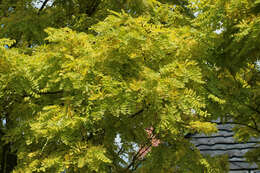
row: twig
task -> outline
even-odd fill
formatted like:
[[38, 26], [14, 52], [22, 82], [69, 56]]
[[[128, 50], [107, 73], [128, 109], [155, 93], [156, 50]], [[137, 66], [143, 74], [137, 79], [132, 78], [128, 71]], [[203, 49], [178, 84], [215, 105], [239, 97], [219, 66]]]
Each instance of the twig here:
[[86, 13], [88, 16], [92, 16], [96, 10], [99, 5], [101, 1], [100, 0], [97, 0], [93, 1], [93, 3], [89, 6], [91, 7], [87, 8]]
[[38, 16], [40, 13], [44, 8], [48, 2], [50, 0], [45, 0], [42, 5], [38, 12]]
[[143, 110], [145, 109], [142, 109], [137, 112], [129, 116], [129, 118], [133, 118], [139, 114], [140, 114], [145, 111]]
[[[151, 148], [152, 144], [152, 142], [150, 145], [146, 147], [145, 145], [140, 148], [133, 158], [130, 164], [128, 165], [127, 170], [129, 170], [135, 163], [137, 158], [138, 159], [139, 159], [139, 155], [140, 156], [144, 153], [149, 149]], [[145, 146], [146, 148], [144, 151], [140, 152]]]
[[45, 148], [49, 140], [49, 139], [48, 137], [41, 151], [42, 151], [42, 153]]

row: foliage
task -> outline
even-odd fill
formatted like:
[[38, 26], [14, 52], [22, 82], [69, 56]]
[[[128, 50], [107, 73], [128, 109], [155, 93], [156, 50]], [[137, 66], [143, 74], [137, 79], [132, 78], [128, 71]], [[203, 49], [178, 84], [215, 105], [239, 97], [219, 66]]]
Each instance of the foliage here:
[[[106, 172], [225, 172], [228, 168], [222, 157], [211, 158], [202, 156], [186, 137], [188, 133], [204, 133], [209, 134], [218, 130], [210, 120], [220, 117], [224, 120], [232, 119], [239, 126], [235, 128], [237, 139], [242, 140], [260, 136], [259, 83], [259, 69], [256, 62], [259, 58], [259, 42], [260, 38], [259, 19], [259, 3], [247, 0], [231, 1], [218, 0], [210, 1], [188, 1], [124, 0], [112, 1], [108, 0], [92, 1], [72, 0], [66, 1], [56, 0], [50, 5], [46, 4], [36, 8], [32, 0], [21, 1], [1, 0], [0, 5], [0, 38], [0, 84], [0, 117], [3, 122], [0, 126], [1, 144], [0, 153], [2, 153], [0, 170], [4, 172], [11, 171], [13, 166], [7, 169], [7, 159], [12, 154], [17, 157], [17, 165], [12, 172]], [[155, 137], [161, 141], [158, 147], [153, 147], [145, 158], [138, 157], [138, 148], [151, 145], [151, 140], [147, 135], [145, 129], [152, 126]], [[249, 154], [249, 159], [256, 162], [259, 154]], [[120, 144], [115, 140], [120, 135]]]

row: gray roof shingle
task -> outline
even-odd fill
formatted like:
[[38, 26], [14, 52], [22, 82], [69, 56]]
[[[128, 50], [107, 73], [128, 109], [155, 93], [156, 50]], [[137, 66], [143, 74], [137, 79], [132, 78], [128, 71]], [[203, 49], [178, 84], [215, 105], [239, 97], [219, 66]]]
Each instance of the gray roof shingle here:
[[244, 143], [240, 143], [233, 138], [234, 134], [232, 130], [235, 125], [230, 122], [223, 124], [219, 121], [216, 121], [218, 129], [219, 129], [218, 133], [215, 133], [208, 136], [209, 135], [201, 134], [195, 134], [191, 136], [191, 142], [200, 150], [202, 154], [207, 154], [213, 156], [228, 154], [230, 165], [230, 173], [248, 173], [249, 171], [253, 171], [249, 173], [257, 173], [256, 168], [257, 170], [257, 165], [248, 163], [243, 156], [249, 150], [260, 146], [260, 137], [259, 139], [253, 138], [248, 141], [249, 142]]

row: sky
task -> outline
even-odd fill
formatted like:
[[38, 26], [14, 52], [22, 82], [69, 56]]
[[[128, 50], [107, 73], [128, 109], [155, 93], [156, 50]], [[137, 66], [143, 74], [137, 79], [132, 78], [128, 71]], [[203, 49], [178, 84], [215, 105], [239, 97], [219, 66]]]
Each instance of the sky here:
[[[44, 1], [45, 0], [35, 0], [35, 2], [33, 2], [33, 4], [36, 8], [40, 8], [42, 5]], [[47, 6], [51, 6], [53, 2], [53, 0], [49, 0], [47, 4]]]

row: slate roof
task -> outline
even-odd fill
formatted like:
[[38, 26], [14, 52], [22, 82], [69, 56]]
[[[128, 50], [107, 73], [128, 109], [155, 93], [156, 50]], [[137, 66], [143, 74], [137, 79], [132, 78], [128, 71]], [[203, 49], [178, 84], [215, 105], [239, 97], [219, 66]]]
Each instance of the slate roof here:
[[245, 153], [251, 149], [255, 148], [260, 145], [260, 137], [259, 139], [253, 138], [247, 142], [245, 143], [240, 143], [236, 141], [233, 137], [234, 133], [232, 129], [235, 125], [231, 122], [226, 123], [224, 124], [219, 121], [215, 121], [216, 122], [219, 130], [218, 133], [214, 133], [209, 136], [202, 134], [195, 134], [191, 136], [191, 142], [200, 150], [202, 154], [208, 154], [212, 156], [220, 155], [224, 154], [228, 154], [229, 158], [230, 166], [230, 173], [260, 173], [260, 171], [257, 171], [257, 165], [255, 164], [251, 164], [246, 162], [244, 157], [243, 156]]

